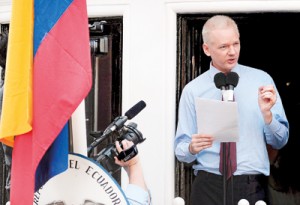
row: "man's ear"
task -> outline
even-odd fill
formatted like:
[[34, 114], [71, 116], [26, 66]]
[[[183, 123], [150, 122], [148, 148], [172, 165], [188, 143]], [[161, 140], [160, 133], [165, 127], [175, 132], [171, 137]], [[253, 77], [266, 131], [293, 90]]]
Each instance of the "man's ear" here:
[[204, 42], [202, 46], [204, 53], [208, 56], [210, 56], [209, 48], [207, 44], [205, 43]]

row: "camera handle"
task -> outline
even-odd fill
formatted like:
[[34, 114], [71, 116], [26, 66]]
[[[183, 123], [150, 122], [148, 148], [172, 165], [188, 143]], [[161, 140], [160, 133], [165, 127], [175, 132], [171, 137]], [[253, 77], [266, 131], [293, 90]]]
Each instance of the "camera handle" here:
[[98, 145], [105, 139], [106, 139], [107, 135], [104, 133], [102, 133], [102, 135], [94, 140], [90, 145], [87, 150], [88, 156], [89, 157], [90, 157], [92, 150]]
[[125, 162], [131, 159], [137, 155], [138, 154], [138, 150], [136, 145], [134, 144], [132, 144], [134, 145], [129, 148], [120, 152], [117, 157], [119, 160], [123, 160]]

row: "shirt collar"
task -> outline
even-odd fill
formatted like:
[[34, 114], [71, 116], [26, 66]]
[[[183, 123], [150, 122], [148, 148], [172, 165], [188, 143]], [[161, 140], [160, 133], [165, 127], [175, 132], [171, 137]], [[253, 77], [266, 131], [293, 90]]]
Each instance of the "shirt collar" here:
[[[210, 63], [210, 66], [209, 71], [211, 79], [214, 79], [214, 76], [221, 71], [219, 71], [219, 70], [212, 65], [212, 63]], [[237, 63], [235, 67], [230, 71], [235, 72], [239, 74], [238, 70], [239, 64]]]

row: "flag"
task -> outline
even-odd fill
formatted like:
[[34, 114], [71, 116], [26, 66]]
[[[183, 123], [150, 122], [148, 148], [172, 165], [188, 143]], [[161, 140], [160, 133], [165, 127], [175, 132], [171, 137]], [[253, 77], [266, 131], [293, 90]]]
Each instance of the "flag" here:
[[[57, 148], [61, 143], [56, 143], [60, 136], [67, 136], [68, 121], [72, 114], [88, 93], [92, 85], [87, 9], [85, 0], [54, 0], [50, 2], [46, 0], [13, 0], [11, 21], [9, 34], [8, 51], [3, 101], [3, 109], [0, 126], [0, 135], [1, 141], [13, 147], [10, 200], [12, 205], [33, 205], [34, 190], [38, 188], [48, 179], [48, 175], [42, 176], [38, 174], [49, 170], [52, 166], [44, 167], [39, 164], [57, 158]], [[50, 149], [56, 156], [49, 154]], [[60, 171], [54, 170], [54, 175]], [[40, 176], [39, 180], [34, 178]]]
[[67, 170], [68, 166], [69, 141], [69, 124], [67, 123], [62, 130], [58, 136], [43, 156], [39, 163], [35, 173], [35, 181], [34, 192], [36, 192], [50, 179], [56, 175], [59, 174], [64, 171]]
[[3, 96], [2, 109], [0, 125], [0, 138], [3, 143], [9, 146], [13, 146], [14, 142], [14, 136], [26, 133], [32, 130], [32, 73], [33, 51], [33, 0], [26, 0], [19, 2], [13, 0], [12, 12], [8, 42], [6, 63], [4, 91]]

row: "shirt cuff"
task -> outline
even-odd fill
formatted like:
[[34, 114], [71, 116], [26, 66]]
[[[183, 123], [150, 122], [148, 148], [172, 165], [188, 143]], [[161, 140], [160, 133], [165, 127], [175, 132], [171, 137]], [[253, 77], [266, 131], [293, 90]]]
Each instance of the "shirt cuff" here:
[[274, 133], [280, 129], [280, 122], [273, 117], [271, 122], [270, 124], [265, 126], [266, 130], [264, 131], [267, 131], [269, 133]]

